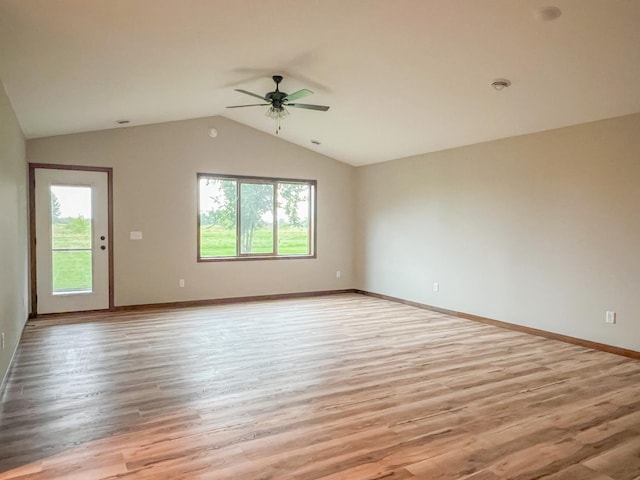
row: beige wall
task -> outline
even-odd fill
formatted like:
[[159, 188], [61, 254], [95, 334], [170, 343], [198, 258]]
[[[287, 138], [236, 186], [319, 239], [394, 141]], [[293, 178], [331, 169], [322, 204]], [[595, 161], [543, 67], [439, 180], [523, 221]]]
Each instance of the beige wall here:
[[28, 251], [27, 168], [25, 158], [25, 141], [10, 103], [4, 91], [4, 87], [0, 82], [0, 298], [0, 331], [5, 333], [5, 348], [0, 351], [0, 385], [4, 379], [28, 315]]
[[[374, 292], [640, 351], [640, 118], [639, 114], [455, 149], [359, 168], [356, 173], [358, 221], [356, 239], [359, 244], [357, 266], [359, 288]], [[618, 312], [618, 323], [610, 326], [604, 323], [606, 309]], [[440, 293], [433, 292], [433, 282], [440, 283]]]
[[[26, 144], [28, 162], [88, 165], [114, 168], [115, 305], [126, 305], [353, 288], [353, 167], [221, 117], [214, 117], [30, 140]], [[196, 263], [196, 246], [197, 172], [313, 179], [318, 180], [318, 259], [205, 263]], [[129, 231], [143, 231], [143, 241], [129, 240]], [[218, 129], [218, 137], [213, 139], [208, 136], [210, 126]], [[178, 287], [179, 278], [185, 279], [185, 288]], [[342, 278], [336, 279], [336, 270], [341, 270]]]
[[[582, 125], [428, 154], [355, 169], [344, 164], [220, 117], [30, 140], [27, 144], [27, 158], [32, 162], [109, 166], [114, 167], [115, 215], [116, 305], [123, 305], [349, 288], [353, 287], [640, 351], [640, 255], [636, 254], [640, 241], [640, 114]], [[196, 172], [293, 177], [318, 179], [318, 258], [314, 260], [196, 263], [195, 256]], [[618, 323], [612, 327], [603, 322], [606, 309], [618, 312]], [[143, 241], [128, 240], [132, 229], [144, 232]], [[217, 127], [219, 135], [215, 140], [206, 136], [209, 127]], [[178, 288], [178, 278], [186, 279], [186, 288]], [[440, 292], [433, 292], [433, 282], [440, 283]], [[335, 279], [335, 270], [342, 270], [342, 279]]]

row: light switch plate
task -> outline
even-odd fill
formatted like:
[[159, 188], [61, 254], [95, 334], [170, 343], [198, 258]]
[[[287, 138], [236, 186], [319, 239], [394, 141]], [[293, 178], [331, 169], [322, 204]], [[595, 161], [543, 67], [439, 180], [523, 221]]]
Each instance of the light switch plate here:
[[131, 231], [130, 234], [130, 239], [133, 240], [141, 240], [143, 236], [141, 231]]

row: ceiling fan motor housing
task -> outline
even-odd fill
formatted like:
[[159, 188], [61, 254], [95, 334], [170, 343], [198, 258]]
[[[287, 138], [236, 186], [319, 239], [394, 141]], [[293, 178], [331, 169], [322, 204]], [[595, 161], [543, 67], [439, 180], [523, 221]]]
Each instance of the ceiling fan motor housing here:
[[274, 75], [272, 78], [276, 85], [276, 90], [272, 92], [267, 93], [265, 96], [265, 100], [271, 102], [274, 108], [278, 109], [283, 107], [283, 100], [287, 97], [287, 93], [279, 91], [279, 83], [282, 81], [283, 77], [279, 75]]
[[277, 91], [267, 93], [265, 97], [265, 101], [271, 102], [274, 108], [281, 108], [283, 105], [283, 100], [287, 97], [288, 93]]

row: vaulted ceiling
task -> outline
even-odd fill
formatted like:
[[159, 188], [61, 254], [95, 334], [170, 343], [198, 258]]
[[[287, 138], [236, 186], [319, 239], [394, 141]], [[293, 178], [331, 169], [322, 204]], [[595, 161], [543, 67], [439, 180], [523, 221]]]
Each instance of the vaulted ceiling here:
[[[27, 138], [120, 127], [116, 122], [125, 118], [136, 125], [207, 116], [221, 115], [274, 135], [275, 123], [264, 115], [266, 107], [225, 109], [229, 105], [257, 102], [233, 89], [239, 88], [262, 94], [273, 90], [272, 74], [285, 76], [281, 89], [289, 93], [305, 87], [316, 93], [300, 101], [332, 106], [328, 113], [294, 109], [282, 125], [281, 138], [353, 165], [359, 165], [627, 114], [640, 111], [640, 0], [555, 0], [562, 16], [549, 22], [542, 19], [546, 0], [170, 0], [0, 0], [0, 76]], [[500, 92], [490, 88], [496, 78], [508, 78], [513, 84]]]

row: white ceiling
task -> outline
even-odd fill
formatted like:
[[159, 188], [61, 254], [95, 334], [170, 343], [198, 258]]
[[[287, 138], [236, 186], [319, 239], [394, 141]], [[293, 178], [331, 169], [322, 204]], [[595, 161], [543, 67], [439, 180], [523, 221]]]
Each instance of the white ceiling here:
[[[539, 21], [535, 14], [548, 0], [28, 0], [0, 0], [0, 76], [27, 138], [118, 127], [115, 120], [128, 119], [135, 125], [215, 115], [220, 115], [272, 134], [276, 124], [264, 116], [264, 107], [229, 110], [224, 107], [258, 100], [233, 91], [240, 88], [263, 94], [273, 89], [272, 74], [284, 74], [282, 90], [289, 92], [308, 87], [316, 94], [299, 101], [332, 106], [327, 113], [290, 108], [291, 116], [283, 122], [282, 138], [348, 163], [358, 165], [632, 113], [640, 111], [640, 0], [550, 0], [562, 10], [562, 16], [553, 22]], [[500, 93], [489, 87], [500, 76], [512, 80], [512, 86]], [[319, 147], [310, 144], [311, 138], [323, 142]]]

